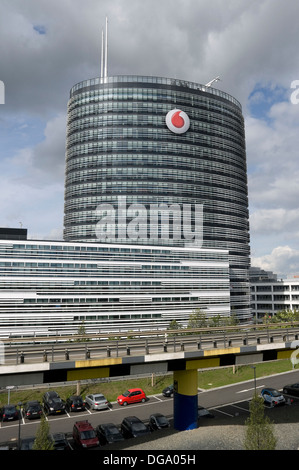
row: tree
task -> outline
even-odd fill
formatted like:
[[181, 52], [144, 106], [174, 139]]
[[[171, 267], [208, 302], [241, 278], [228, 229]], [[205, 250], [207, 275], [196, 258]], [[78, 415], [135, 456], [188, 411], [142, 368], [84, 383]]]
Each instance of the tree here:
[[[168, 328], [166, 329], [169, 330], [181, 330], [182, 328], [182, 326], [176, 321], [178, 320], [172, 320], [169, 324]], [[175, 333], [170, 334], [174, 336], [177, 334]]]
[[255, 394], [250, 404], [250, 417], [246, 420], [245, 424], [247, 428], [246, 431], [244, 446], [246, 450], [275, 450], [277, 440], [274, 434], [274, 426], [270, 419], [264, 415], [264, 402], [262, 398]]
[[49, 437], [49, 424], [44, 415], [42, 415], [40, 424], [37, 430], [36, 437], [36, 438], [33, 445], [33, 450], [54, 450], [54, 446]]
[[199, 308], [197, 309], [196, 309], [194, 313], [192, 313], [189, 317], [187, 328], [200, 328], [208, 326], [205, 313], [200, 310], [202, 309]]
[[[86, 331], [84, 319], [81, 324], [78, 328], [78, 336], [84, 336], [86, 333]], [[76, 342], [87, 342], [89, 339], [90, 338], [86, 338], [82, 337], [84, 338], [77, 338]]]

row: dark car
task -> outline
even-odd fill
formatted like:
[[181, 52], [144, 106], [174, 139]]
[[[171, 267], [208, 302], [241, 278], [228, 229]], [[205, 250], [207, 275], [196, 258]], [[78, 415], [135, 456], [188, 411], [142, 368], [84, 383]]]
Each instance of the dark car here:
[[96, 431], [98, 437], [101, 445], [102, 444], [103, 445], [121, 441], [124, 440], [124, 437], [116, 426], [112, 423], [106, 423], [97, 426]]
[[170, 424], [168, 420], [163, 414], [159, 413], [155, 413], [155, 414], [150, 415], [149, 420], [149, 426], [151, 430], [156, 430], [170, 427]]
[[75, 396], [70, 396], [66, 401], [66, 406], [69, 412], [70, 411], [81, 411], [86, 409], [86, 404], [82, 397], [79, 395], [73, 395]]
[[83, 449], [88, 448], [95, 447], [99, 445], [99, 440], [94, 429], [90, 423], [86, 420], [82, 421], [78, 421], [74, 424], [73, 429], [73, 438], [76, 446]]
[[64, 413], [66, 409], [64, 401], [63, 401], [57, 393], [58, 392], [52, 391], [48, 391], [50, 392], [46, 392], [43, 396], [43, 405], [46, 413], [50, 415], [53, 414], [53, 415], [58, 414]]
[[201, 406], [198, 406], [198, 418], [214, 418], [214, 416], [210, 411], [205, 408]]
[[29, 437], [27, 438], [23, 438], [21, 441], [20, 446], [20, 450], [32, 450], [34, 443], [36, 438], [34, 437]]
[[50, 439], [53, 444], [54, 451], [55, 450], [71, 450], [69, 443], [66, 438], [66, 435], [63, 433], [55, 433], [50, 435]]
[[168, 397], [172, 397], [174, 393], [174, 387], [175, 386], [171, 385], [169, 386], [165, 388], [164, 388], [162, 392], [163, 396]]
[[125, 438], [138, 437], [144, 435], [150, 434], [150, 430], [138, 417], [134, 416], [129, 416], [125, 418], [124, 418], [121, 424], [121, 431]]
[[42, 409], [41, 404], [37, 401], [30, 401], [26, 403], [23, 408], [23, 416], [28, 419], [33, 419], [40, 418], [43, 412]]
[[289, 384], [283, 387], [283, 393], [295, 396], [299, 396], [299, 383], [295, 383], [293, 384]]
[[17, 406], [10, 404], [8, 404], [3, 406], [0, 412], [0, 414], [2, 421], [8, 421], [12, 420], [19, 419], [19, 410], [15, 407]]

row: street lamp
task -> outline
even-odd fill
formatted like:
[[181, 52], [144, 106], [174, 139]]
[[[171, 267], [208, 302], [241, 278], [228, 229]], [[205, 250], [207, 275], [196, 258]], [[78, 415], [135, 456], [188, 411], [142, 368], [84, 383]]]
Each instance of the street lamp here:
[[251, 366], [252, 369], [253, 367], [254, 373], [254, 382], [255, 394], [256, 396], [256, 366]]
[[8, 390], [8, 404], [10, 404], [10, 390], [14, 389], [14, 386], [6, 386], [6, 390]]

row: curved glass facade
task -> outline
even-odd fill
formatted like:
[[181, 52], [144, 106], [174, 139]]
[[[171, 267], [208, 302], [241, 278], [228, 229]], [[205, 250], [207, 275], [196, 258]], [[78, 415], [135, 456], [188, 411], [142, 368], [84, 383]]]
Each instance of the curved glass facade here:
[[[249, 261], [249, 242], [247, 178], [244, 125], [241, 106], [237, 100], [224, 92], [198, 84], [179, 80], [158, 77], [118, 76], [105, 79], [94, 79], [80, 82], [71, 89], [68, 110], [66, 161], [64, 239], [68, 241], [117, 243], [177, 246], [184, 246], [186, 241], [182, 236], [175, 236], [175, 221], [177, 216], [182, 227], [182, 213], [171, 214], [173, 218], [169, 225], [169, 237], [163, 237], [160, 219], [150, 220], [151, 208], [164, 206], [180, 209], [190, 207], [190, 227], [194, 229], [196, 221], [196, 206], [202, 206], [202, 247], [229, 250], [231, 291], [231, 304], [238, 316], [244, 318], [250, 317], [248, 273]], [[175, 134], [166, 127], [165, 117], [169, 111], [176, 108], [185, 112], [190, 120], [190, 127], [185, 134]], [[103, 210], [108, 207], [114, 207], [113, 218], [106, 217], [106, 238], [101, 240], [97, 231], [99, 220], [111, 212]], [[128, 215], [135, 216], [134, 230], [135, 238], [129, 237], [126, 229], [130, 220]], [[146, 213], [137, 221], [138, 208], [145, 209]], [[134, 206], [134, 210], [124, 218], [122, 211]], [[156, 237], [151, 236], [150, 229], [155, 233]]]

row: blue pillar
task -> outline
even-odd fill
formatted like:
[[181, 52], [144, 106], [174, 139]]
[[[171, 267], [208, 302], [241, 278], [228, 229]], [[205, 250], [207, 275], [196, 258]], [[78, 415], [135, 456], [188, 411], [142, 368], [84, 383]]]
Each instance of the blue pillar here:
[[197, 398], [198, 390], [197, 386], [198, 382], [198, 378], [197, 369], [193, 370], [177, 371], [174, 372], [174, 428], [178, 430], [189, 430], [197, 428], [198, 418], [198, 400]]

